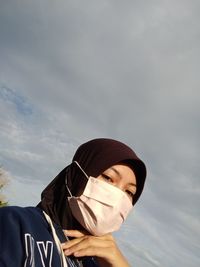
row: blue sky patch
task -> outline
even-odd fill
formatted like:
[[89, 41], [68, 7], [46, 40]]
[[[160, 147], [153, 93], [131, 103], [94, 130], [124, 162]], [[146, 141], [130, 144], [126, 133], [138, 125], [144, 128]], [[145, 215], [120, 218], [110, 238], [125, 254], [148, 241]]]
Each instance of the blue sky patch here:
[[17, 92], [7, 87], [3, 86], [1, 86], [0, 91], [0, 98], [7, 102], [9, 102], [13, 104], [18, 112], [23, 115], [27, 116], [28, 115], [32, 115], [33, 113], [33, 109], [30, 103], [21, 95]]

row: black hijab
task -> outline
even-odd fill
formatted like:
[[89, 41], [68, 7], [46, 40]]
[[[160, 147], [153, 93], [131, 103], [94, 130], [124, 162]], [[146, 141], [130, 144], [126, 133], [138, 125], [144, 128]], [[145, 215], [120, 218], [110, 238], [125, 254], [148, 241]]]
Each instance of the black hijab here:
[[121, 162], [128, 164], [134, 172], [136, 177], [137, 190], [133, 200], [133, 205], [136, 203], [142, 193], [146, 177], [146, 169], [145, 165], [137, 156], [133, 150], [124, 143], [112, 139], [101, 138], [97, 139], [94, 139], [83, 144], [78, 148], [73, 158], [72, 163], [62, 170], [44, 190], [41, 196], [41, 202], [37, 205], [48, 214], [54, 222], [61, 226], [64, 229], [81, 229], [81, 227], [73, 217], [70, 210], [67, 199], [69, 193], [64, 182], [67, 182], [69, 188], [73, 196], [77, 196], [81, 192], [82, 192], [88, 180], [73, 161], [77, 161], [89, 177], [90, 176], [96, 177], [98, 176], [111, 166]]

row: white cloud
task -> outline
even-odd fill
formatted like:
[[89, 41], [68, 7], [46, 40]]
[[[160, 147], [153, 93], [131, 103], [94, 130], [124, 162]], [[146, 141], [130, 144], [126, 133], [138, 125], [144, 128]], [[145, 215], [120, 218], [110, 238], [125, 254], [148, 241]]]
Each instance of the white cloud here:
[[[12, 185], [16, 190], [11, 200], [23, 206], [21, 187], [26, 187], [27, 200], [30, 204], [39, 199], [40, 191], [70, 160], [77, 146], [90, 138], [105, 136], [119, 139], [131, 145], [147, 164], [148, 174], [145, 191], [136, 209], [136, 213], [128, 220], [126, 228], [120, 234], [120, 241], [134, 266], [186, 266], [195, 267], [199, 266], [198, 251], [199, 246], [198, 235], [198, 220], [200, 216], [198, 207], [200, 186], [198, 178], [199, 170], [199, 101], [200, 97], [199, 88], [199, 2], [194, 0], [190, 1], [113, 1], [58, 1], [54, 2], [44, 1], [8, 1], [1, 2], [0, 17], [0, 34], [1, 38], [0, 49], [0, 136], [1, 162], [11, 173], [13, 177]], [[34, 187], [33, 194], [28, 194]]]

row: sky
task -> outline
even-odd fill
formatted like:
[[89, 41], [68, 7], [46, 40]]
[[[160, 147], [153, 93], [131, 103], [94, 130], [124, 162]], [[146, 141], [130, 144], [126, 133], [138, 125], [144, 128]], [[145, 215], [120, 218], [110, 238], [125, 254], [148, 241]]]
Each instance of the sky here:
[[132, 266], [143, 267], [161, 266], [166, 267], [200, 267], [200, 182], [199, 177], [200, 119], [200, 79], [199, 75], [200, 63], [200, 2], [196, 0], [122, 0], [87, 0], [83, 1], [73, 0], [33, 0], [0, 0], [0, 164], [9, 174], [9, 182], [4, 191], [10, 205], [33, 206], [39, 202], [41, 191], [64, 167], [70, 163], [73, 155], [80, 144], [93, 138], [104, 137], [117, 139], [131, 146], [146, 164], [148, 173], [144, 191], [134, 210], [120, 230], [115, 236], [120, 248]]

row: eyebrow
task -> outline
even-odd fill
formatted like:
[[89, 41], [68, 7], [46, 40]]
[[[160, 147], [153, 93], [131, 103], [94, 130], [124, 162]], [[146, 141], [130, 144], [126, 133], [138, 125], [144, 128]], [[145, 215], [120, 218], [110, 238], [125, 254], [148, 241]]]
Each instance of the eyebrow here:
[[[113, 167], [109, 168], [112, 170], [122, 179], [122, 175], [121, 174], [118, 170]], [[128, 184], [136, 187], [136, 184], [131, 182], [131, 183]]]

